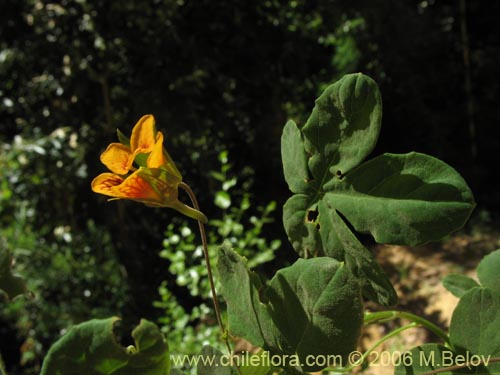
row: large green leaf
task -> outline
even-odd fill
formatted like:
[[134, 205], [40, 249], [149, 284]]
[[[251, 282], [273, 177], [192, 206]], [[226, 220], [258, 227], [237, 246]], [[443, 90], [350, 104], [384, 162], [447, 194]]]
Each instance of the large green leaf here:
[[119, 318], [110, 318], [101, 320], [91, 320], [73, 327], [51, 347], [44, 361], [40, 375], [121, 375], [168, 375], [170, 367], [168, 349], [163, 337], [157, 326], [148, 321], [144, 320], [131, 332], [135, 343], [135, 347], [130, 347], [126, 349], [117, 343], [113, 332], [114, 326]]
[[266, 294], [271, 310], [271, 315], [280, 335], [280, 346], [285, 353], [292, 354], [297, 354], [302, 364], [302, 369], [306, 371], [320, 371], [324, 366], [308, 365], [305, 361], [308, 356], [325, 356], [329, 354], [341, 355], [344, 360], [356, 347], [363, 319], [363, 307], [359, 284], [345, 265], [331, 258], [325, 257], [320, 257], [309, 259], [299, 259], [292, 266], [279, 270], [271, 280]]
[[463, 295], [454, 311], [450, 326], [450, 340], [458, 352], [462, 353], [466, 351], [478, 355], [485, 355], [500, 356], [500, 295], [488, 288], [473, 288]]
[[500, 249], [487, 255], [482, 259], [477, 268], [477, 275], [480, 281], [483, 286], [488, 287], [500, 293]]
[[462, 226], [468, 218], [475, 205], [471, 191], [461, 176], [452, 168], [445, 163], [433, 157], [423, 154], [413, 152], [405, 155], [385, 154], [364, 163], [335, 184], [335, 189], [329, 193], [333, 206], [344, 215], [357, 231], [371, 234], [378, 243], [390, 243], [412, 245], [418, 245], [433, 240], [438, 240]]
[[377, 85], [371, 78], [359, 73], [347, 75], [326, 89], [316, 101], [315, 106], [307, 122], [302, 130], [305, 137], [305, 150], [311, 156], [308, 162], [312, 177], [322, 186], [326, 185], [340, 173], [346, 173], [361, 162], [370, 154], [376, 143], [380, 131], [382, 112], [382, 103], [380, 93]]
[[12, 299], [19, 295], [25, 294], [27, 290], [25, 281], [19, 276], [13, 275], [11, 271], [11, 267], [12, 259], [9, 251], [3, 247], [0, 247], [0, 293], [3, 292], [7, 295], [7, 298]]
[[[307, 122], [302, 128], [290, 120], [286, 125], [281, 139], [284, 174], [291, 191], [295, 194], [287, 200], [283, 208], [283, 221], [287, 235], [298, 254], [305, 258], [327, 255], [341, 261], [346, 260], [351, 271], [360, 279], [365, 296], [385, 305], [394, 301], [395, 294], [387, 279], [370, 254], [357, 240], [351, 228], [359, 232], [371, 234], [377, 242], [416, 245], [440, 239], [461, 227], [469, 216], [475, 204], [470, 189], [458, 173], [445, 163], [427, 155], [412, 153], [404, 155], [386, 154], [361, 164], [373, 149], [380, 131], [382, 110], [380, 94], [375, 81], [361, 74], [351, 74], [332, 85], [319, 97]], [[342, 215], [340, 228], [335, 228], [332, 217], [338, 214]]]
[[222, 293], [227, 303], [230, 333], [244, 337], [252, 343], [278, 355], [288, 355], [290, 359], [289, 367], [298, 364], [301, 370], [316, 371], [323, 367], [306, 364], [306, 356], [313, 356], [335, 354], [344, 357], [355, 349], [363, 320], [363, 305], [358, 281], [344, 264], [328, 257], [307, 259], [300, 259], [291, 266], [278, 271], [266, 289], [256, 279], [255, 274], [248, 270], [243, 259], [225, 245], [220, 252], [218, 267], [222, 285]]
[[369, 154], [375, 145], [380, 129], [382, 111], [380, 93], [376, 84], [371, 78], [361, 74], [351, 74], [332, 85], [318, 98], [312, 113], [302, 131], [291, 120], [285, 125], [281, 141], [281, 151], [285, 178], [291, 191], [298, 194], [290, 198], [284, 206], [283, 219], [286, 232], [294, 248], [303, 257], [324, 256], [323, 245], [332, 249], [335, 244], [323, 244], [316, 230], [322, 225], [322, 217], [318, 213], [318, 202], [322, 199], [324, 192], [332, 188], [332, 184], [344, 174], [357, 165]]

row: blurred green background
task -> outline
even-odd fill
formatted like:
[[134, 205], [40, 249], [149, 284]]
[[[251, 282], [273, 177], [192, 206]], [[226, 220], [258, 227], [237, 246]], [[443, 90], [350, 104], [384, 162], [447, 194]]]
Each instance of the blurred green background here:
[[16, 272], [26, 277], [35, 298], [20, 298], [10, 303], [0, 296], [0, 349], [8, 370], [17, 375], [37, 373], [47, 348], [71, 325], [94, 317], [122, 316], [125, 329], [144, 317], [162, 324], [174, 352], [195, 353], [203, 343], [218, 341], [195, 224], [169, 210], [148, 208], [132, 202], [109, 202], [90, 191], [90, 180], [105, 170], [98, 157], [107, 145], [116, 140], [116, 127], [128, 134], [142, 114], [153, 113], [165, 137], [165, 145], [197, 195], [203, 210], [210, 219], [209, 233], [212, 255], [223, 240], [228, 240], [264, 274], [295, 259], [281, 227], [281, 206], [289, 195], [282, 176], [279, 145], [282, 128], [288, 117], [303, 125], [320, 91], [346, 73], [361, 71], [373, 77], [380, 84], [384, 105], [383, 129], [375, 153], [421, 151], [437, 156], [456, 168], [472, 186], [482, 216], [496, 222], [500, 201], [496, 153], [500, 139], [500, 60], [498, 22], [500, 3], [475, 0], [312, 0], [277, 1], [101, 0], [0, 0], [0, 246], [13, 252]]

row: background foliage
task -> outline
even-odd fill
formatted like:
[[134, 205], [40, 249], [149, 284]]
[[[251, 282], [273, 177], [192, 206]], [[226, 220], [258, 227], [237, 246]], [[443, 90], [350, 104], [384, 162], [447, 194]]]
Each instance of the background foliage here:
[[[385, 105], [381, 138], [374, 153], [419, 151], [429, 153], [454, 166], [470, 184], [480, 208], [496, 213], [500, 204], [499, 185], [490, 177], [496, 166], [495, 153], [500, 136], [498, 105], [500, 83], [490, 78], [498, 76], [500, 34], [494, 30], [500, 5], [492, 1], [486, 6], [478, 0], [443, 1], [423, 0], [402, 2], [377, 0], [211, 1], [168, 1], [4, 0], [0, 3], [0, 231], [3, 245], [13, 253], [17, 271], [27, 277], [36, 298], [7, 305], [0, 299], [0, 349], [11, 372], [32, 374], [39, 367], [44, 351], [70, 324], [93, 318], [121, 315], [132, 328], [141, 316], [155, 321], [168, 315], [165, 309], [153, 305], [161, 285], [168, 285], [183, 311], [189, 311], [201, 300], [177, 286], [179, 274], [167, 270], [175, 266], [158, 258], [160, 251], [175, 253], [162, 240], [184, 226], [178, 222], [168, 226], [175, 214], [166, 210], [156, 210], [125, 202], [110, 203], [90, 192], [89, 181], [103, 169], [97, 158], [118, 127], [127, 132], [144, 113], [153, 113], [166, 136], [166, 146], [197, 195], [208, 217], [218, 220], [234, 219], [233, 227], [224, 229], [221, 221], [212, 223], [213, 243], [228, 235], [241, 238], [234, 230], [252, 233], [250, 255], [257, 253], [270, 242], [284, 235], [278, 210], [258, 211], [275, 200], [279, 208], [289, 194], [281, 173], [279, 146], [281, 131], [288, 117], [303, 124], [313, 102], [326, 85], [346, 73], [363, 70], [378, 82]], [[219, 154], [227, 150], [235, 171], [246, 171], [253, 184], [244, 184], [245, 175], [213, 175], [220, 170]], [[247, 200], [252, 202], [244, 211], [266, 225], [255, 231], [251, 225], [238, 228], [238, 212]], [[241, 192], [221, 218], [219, 210], [236, 191]], [[221, 187], [221, 183], [232, 184], [237, 177], [233, 191]], [[294, 252], [271, 246], [280, 255]], [[183, 236], [182, 245], [192, 241]]]

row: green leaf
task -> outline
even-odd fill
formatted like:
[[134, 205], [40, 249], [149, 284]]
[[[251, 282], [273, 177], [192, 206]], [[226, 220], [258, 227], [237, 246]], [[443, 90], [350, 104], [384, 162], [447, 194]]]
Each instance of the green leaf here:
[[10, 252], [6, 249], [2, 247], [0, 250], [0, 293], [3, 292], [7, 295], [7, 298], [11, 300], [17, 296], [27, 293], [26, 283], [21, 277], [12, 274], [11, 269], [12, 258]]
[[305, 153], [303, 141], [301, 133], [296, 124], [291, 120], [287, 122], [284, 128], [281, 140], [281, 149], [283, 164], [284, 176], [290, 190], [295, 193], [304, 193], [308, 191], [310, 186], [308, 183], [310, 179], [307, 161], [307, 154]]
[[334, 354], [345, 358], [356, 346], [363, 320], [363, 305], [358, 281], [343, 264], [331, 258], [300, 259], [291, 266], [278, 271], [265, 291], [254, 273], [246, 269], [246, 261], [226, 246], [221, 249], [218, 265], [222, 286], [222, 293], [227, 303], [230, 332], [234, 335], [244, 337], [253, 344], [268, 350], [273, 354], [287, 355], [290, 360], [288, 366], [300, 367], [306, 371], [317, 371], [323, 367], [308, 365], [306, 361], [307, 356], [329, 355]]
[[[402, 353], [401, 357], [395, 361], [395, 375], [417, 375], [455, 365], [455, 359], [456, 354], [451, 350], [441, 345], [432, 343], [418, 346], [407, 352]], [[450, 375], [455, 372], [450, 371], [439, 372], [440, 375]]]
[[314, 179], [320, 182], [320, 186], [327, 185], [336, 177], [338, 172], [344, 174], [364, 160], [372, 151], [376, 143], [380, 131], [382, 114], [382, 103], [380, 94], [377, 84], [371, 78], [359, 73], [347, 75], [326, 89], [316, 101], [315, 106], [307, 122], [302, 130], [305, 137], [305, 151], [312, 156], [307, 163]]
[[318, 228], [322, 224], [319, 220], [319, 215], [317, 202], [309, 196], [302, 194], [297, 194], [289, 198], [283, 207], [283, 218], [284, 226], [291, 244], [301, 257], [321, 256], [324, 255], [323, 246]]
[[266, 305], [260, 301], [259, 292], [263, 287], [257, 275], [246, 267], [246, 260], [233, 251], [228, 243], [224, 243], [220, 249], [218, 258], [217, 267], [220, 276], [222, 287], [222, 293], [227, 304], [228, 327], [231, 333], [236, 336], [244, 337], [253, 344], [260, 347], [264, 347], [269, 340], [267, 336], [271, 334], [272, 328], [272, 323], [268, 309]]
[[302, 129], [289, 120], [284, 129], [282, 139], [282, 157], [285, 179], [294, 195], [288, 199], [283, 208], [283, 220], [286, 233], [293, 247], [300, 256], [305, 258], [327, 256], [344, 262], [359, 280], [366, 297], [384, 305], [395, 304], [396, 296], [393, 287], [371, 254], [359, 241], [353, 231], [371, 234], [377, 242], [416, 245], [443, 238], [464, 224], [475, 205], [471, 191], [460, 175], [445, 163], [427, 155], [412, 153], [405, 155], [385, 154], [360, 165], [373, 149], [380, 131], [382, 109], [380, 93], [375, 82], [362, 74], [351, 74], [327, 88], [319, 98], [306, 124]]
[[[332, 208], [328, 193], [320, 204], [320, 215], [327, 215], [323, 222], [328, 224], [321, 227], [320, 232], [324, 238], [325, 235], [332, 236], [332, 232], [336, 234], [336, 238], [333, 239], [333, 246], [325, 246], [325, 254], [333, 257], [337, 259], [343, 259], [351, 272], [359, 279], [363, 289], [363, 293], [367, 298], [385, 306], [395, 305], [397, 301], [397, 295], [391, 283], [371, 252], [364, 246], [361, 243], [348, 227], [345, 222], [339, 215], [336, 210]], [[324, 243], [328, 245], [331, 241], [324, 239]], [[343, 254], [339, 254], [338, 249], [342, 249]], [[321, 208], [324, 206], [328, 208]]]
[[318, 215], [318, 204], [326, 190], [331, 189], [334, 181], [341, 177], [337, 172], [345, 173], [358, 164], [369, 154], [375, 145], [380, 129], [382, 111], [380, 93], [376, 84], [372, 79], [361, 74], [351, 74], [330, 86], [325, 91], [318, 99], [310, 117], [302, 131], [290, 120], [284, 128], [282, 139], [282, 158], [285, 178], [292, 192], [301, 193], [291, 197], [283, 207], [283, 219], [286, 232], [294, 248], [303, 257], [324, 256], [322, 240], [317, 232], [319, 226], [323, 225], [321, 215]]
[[499, 356], [500, 354], [500, 295], [488, 288], [473, 288], [464, 294], [454, 311], [451, 321], [450, 328], [450, 340], [459, 354], [467, 351], [473, 354]]
[[499, 249], [487, 255], [482, 259], [477, 268], [477, 275], [481, 284], [486, 287], [488, 287], [495, 291], [500, 293], [500, 272], [499, 274], [500, 266], [500, 249]]
[[320, 257], [308, 259], [299, 259], [292, 266], [279, 270], [270, 282], [266, 295], [268, 297], [273, 321], [279, 333], [279, 345], [286, 354], [297, 354], [302, 364], [302, 369], [306, 371], [319, 371], [324, 367], [313, 365], [309, 366], [306, 362], [307, 356], [326, 356], [330, 354], [340, 355], [344, 360], [351, 351], [355, 350], [363, 321], [363, 307], [359, 284], [343, 263], [327, 257]]
[[442, 281], [443, 286], [455, 296], [461, 298], [465, 293], [471, 289], [479, 286], [479, 284], [474, 280], [466, 276], [458, 274], [448, 274]]
[[371, 234], [378, 243], [393, 243], [413, 246], [440, 239], [464, 225], [475, 205], [471, 191], [461, 176], [452, 168], [445, 163], [433, 157], [423, 154], [413, 152], [405, 155], [384, 154], [361, 165], [335, 184], [335, 191], [329, 192], [333, 206], [344, 215], [357, 231]]
[[122, 132], [118, 129], [117, 130], [117, 135], [120, 143], [125, 146], [130, 148], [130, 139]]
[[148, 321], [144, 320], [133, 330], [132, 335], [136, 347], [125, 349], [117, 343], [113, 333], [114, 326], [118, 318], [101, 319], [91, 320], [73, 327], [51, 347], [44, 361], [40, 375], [98, 375], [102, 374], [117, 375], [163, 375], [168, 374], [170, 365], [169, 361], [168, 348], [161, 333], [156, 325]]

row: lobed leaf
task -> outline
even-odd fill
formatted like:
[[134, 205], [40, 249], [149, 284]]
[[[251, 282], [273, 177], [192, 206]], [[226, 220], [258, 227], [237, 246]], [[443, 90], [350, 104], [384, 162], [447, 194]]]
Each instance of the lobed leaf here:
[[91, 320], [73, 327], [51, 347], [44, 361], [40, 375], [99, 375], [103, 374], [112, 375], [165, 375], [169, 373], [170, 364], [169, 362], [168, 347], [164, 340], [163, 336], [157, 326], [146, 320], [141, 320], [140, 324], [131, 332], [136, 346], [132, 350], [124, 348], [116, 342], [113, 330], [118, 318]]

